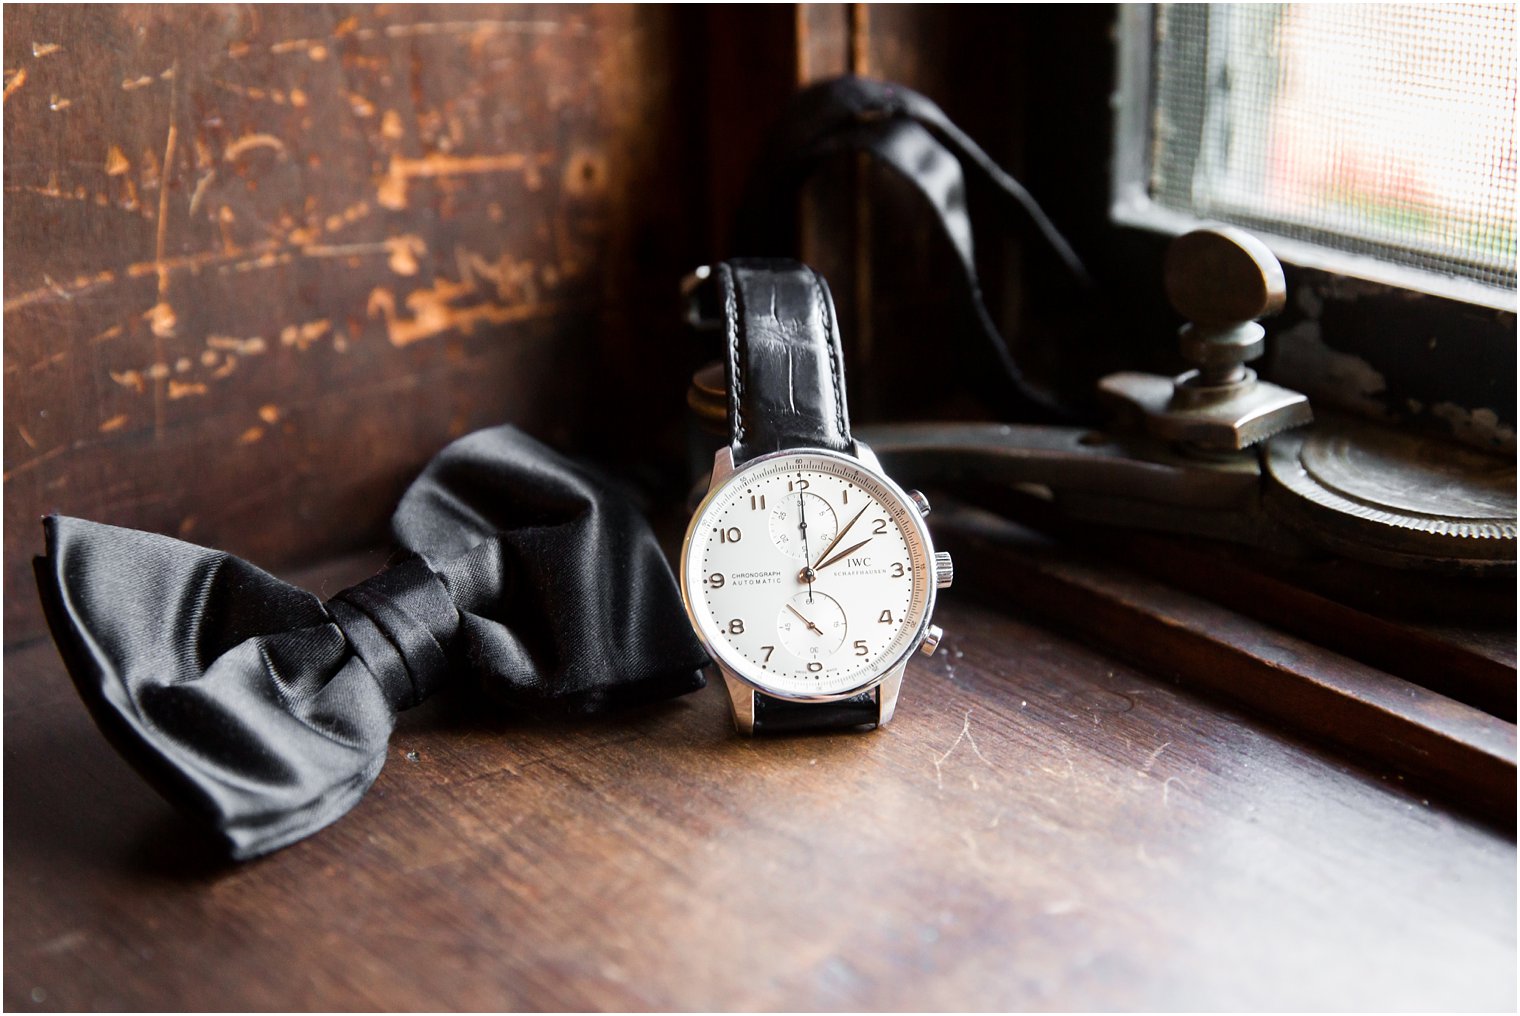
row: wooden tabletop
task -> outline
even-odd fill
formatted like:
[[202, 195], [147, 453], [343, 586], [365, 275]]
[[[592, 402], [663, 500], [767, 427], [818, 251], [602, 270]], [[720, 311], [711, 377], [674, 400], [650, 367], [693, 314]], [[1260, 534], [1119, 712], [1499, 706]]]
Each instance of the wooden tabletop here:
[[[1514, 839], [1406, 794], [1399, 786], [1040, 627], [1025, 617], [952, 591], [941, 598], [944, 645], [910, 670], [896, 721], [880, 732], [747, 741], [733, 736], [719, 686], [665, 706], [575, 724], [483, 715], [459, 696], [446, 696], [402, 717], [385, 771], [355, 811], [320, 834], [255, 863], [229, 867], [105, 745], [74, 693], [50, 642], [35, 641], [5, 654], [5, 1005], [7, 1009], [522, 1009], [1513, 1008], [1516, 1003], [1516, 857]], [[296, 577], [327, 594], [374, 568], [360, 557]]]

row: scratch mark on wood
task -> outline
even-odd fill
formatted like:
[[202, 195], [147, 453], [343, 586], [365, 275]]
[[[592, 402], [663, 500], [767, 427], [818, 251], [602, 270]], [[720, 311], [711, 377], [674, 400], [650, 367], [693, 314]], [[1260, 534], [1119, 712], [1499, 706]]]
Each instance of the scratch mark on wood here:
[[[176, 81], [170, 92], [169, 121], [162, 164], [162, 177], [159, 188], [158, 217], [155, 239], [155, 256], [158, 302], [148, 313], [154, 340], [156, 358], [162, 360], [164, 356], [163, 340], [173, 335], [176, 319], [168, 298], [170, 271], [164, 264], [167, 236], [168, 214], [169, 176], [173, 169], [177, 134], [177, 116], [179, 89], [177, 82], [178, 59], [170, 68], [176, 72]], [[154, 385], [154, 435], [156, 440], [162, 438], [164, 421], [164, 400], [161, 386]]]
[[[970, 730], [970, 717], [972, 710], [968, 709], [964, 716], [962, 730], [946, 752], [932, 760], [935, 768], [937, 788], [943, 789], [942, 766], [955, 751], [963, 740], [967, 742], [976, 756], [985, 764], [992, 768], [996, 768], [984, 755], [976, 744]], [[972, 780], [973, 789], [979, 789], [973, 775]]]
[[230, 162], [234, 161], [248, 151], [255, 148], [266, 147], [274, 149], [283, 157], [287, 157], [288, 153], [284, 142], [273, 135], [266, 133], [256, 133], [243, 136], [228, 146], [224, 153], [224, 161]]
[[115, 145], [111, 145], [108, 150], [105, 165], [105, 171], [108, 176], [118, 176], [128, 173], [131, 168], [130, 162], [120, 148]]
[[155, 78], [147, 75], [143, 75], [133, 79], [124, 79], [121, 83], [121, 89], [124, 91], [133, 91], [154, 84]]
[[3, 310], [7, 312], [52, 297], [69, 300], [82, 291], [113, 280], [114, 273], [106, 271], [90, 276], [82, 276], [65, 286], [44, 275], [44, 285], [6, 301]]
[[258, 336], [245, 339], [219, 335], [211, 335], [206, 338], [205, 343], [210, 349], [236, 353], [243, 355], [258, 355], [267, 351], [266, 339]]
[[140, 394], [145, 390], [144, 380], [142, 374], [136, 370], [121, 371], [109, 371], [109, 376], [120, 386], [132, 389]]
[[58, 112], [68, 108], [72, 105], [72, 101], [55, 93], [50, 96], [49, 108], [53, 111]]
[[548, 21], [514, 20], [473, 20], [469, 21], [435, 22], [389, 25], [379, 30], [370, 28], [357, 30], [353, 33], [356, 38], [371, 39], [383, 35], [389, 38], [403, 38], [417, 36], [459, 34], [493, 34], [497, 32], [551, 34], [557, 33], [561, 27], [559, 23]]
[[75, 445], [69, 444], [59, 445], [24, 463], [0, 475], [0, 480], [7, 482], [16, 477], [23, 474], [64, 453], [73, 449]]
[[391, 290], [382, 286], [372, 290], [366, 308], [370, 317], [382, 316], [386, 322], [388, 339], [392, 345], [399, 348], [454, 330], [470, 335], [479, 324], [506, 324], [554, 313], [559, 307], [553, 303], [538, 304], [527, 302], [513, 306], [486, 303], [468, 307], [455, 306], [453, 300], [476, 293], [474, 285], [468, 282], [453, 282], [440, 277], [431, 288], [413, 291], [404, 298], [404, 306], [414, 314], [410, 319], [396, 314], [396, 298]]
[[238, 438], [238, 444], [243, 445], [251, 444], [261, 440], [265, 432], [263, 427], [258, 426], [254, 426], [245, 430]]
[[31, 365], [29, 369], [32, 372], [37, 372], [63, 362], [68, 357], [68, 350], [62, 350], [51, 355]]
[[258, 409], [258, 416], [267, 424], [272, 425], [280, 419], [281, 415], [281, 411], [278, 406], [271, 404], [265, 404]]
[[4, 86], [3, 97], [0, 97], [0, 104], [6, 101], [27, 82], [27, 71], [23, 68], [17, 71]]
[[215, 86], [243, 98], [253, 101], [270, 101], [277, 105], [289, 104], [299, 109], [309, 104], [307, 94], [299, 89], [292, 89], [288, 94], [280, 89], [241, 85], [216, 78], [211, 81]]
[[368, 118], [374, 116], [376, 106], [363, 96], [354, 92], [345, 90], [345, 94], [355, 115], [361, 118]]
[[1167, 748], [1171, 746], [1172, 742], [1168, 741], [1160, 746], [1150, 753], [1142, 767], [1137, 771], [1137, 775], [1143, 777], [1148, 776], [1153, 767], [1154, 767], [1160, 756]]
[[293, 259], [293, 254], [287, 251], [276, 253], [272, 252], [264, 254], [258, 257], [221, 266], [217, 270], [222, 273], [232, 271], [242, 273], [256, 270], [260, 270], [288, 263]]
[[196, 382], [183, 382], [176, 379], [169, 379], [167, 393], [169, 399], [174, 400], [193, 395], [204, 395], [207, 391], [207, 387], [204, 383]]
[[98, 428], [99, 433], [109, 433], [117, 430], [124, 426], [129, 418], [127, 414], [119, 414], [101, 423]]
[[213, 169], [201, 177], [194, 188], [190, 199], [188, 213], [193, 217], [196, 213], [203, 198], [206, 189], [215, 178], [215, 170]]
[[536, 173], [540, 167], [551, 165], [556, 157], [550, 151], [533, 154], [514, 153], [495, 155], [458, 157], [434, 153], [415, 159], [392, 156], [385, 176], [377, 188], [377, 201], [381, 206], [395, 210], [404, 209], [408, 204], [407, 187], [412, 179], [509, 172]]
[[52, 43], [39, 43], [34, 41], [31, 46], [34, 58], [40, 58], [57, 52], [63, 49], [62, 44]]
[[125, 199], [119, 202], [113, 202], [107, 194], [101, 193], [91, 194], [86, 191], [63, 191], [53, 182], [46, 186], [23, 184], [6, 185], [3, 189], [9, 193], [24, 193], [55, 200], [91, 203], [102, 206], [113, 206], [122, 211], [137, 212], [151, 221], [153, 217], [150, 210], [140, 208], [134, 186], [128, 178], [124, 182], [127, 193]]
[[35, 449], [37, 446], [37, 442], [26, 427], [18, 424], [17, 430], [23, 441], [27, 444], [29, 448]]
[[328, 217], [324, 224], [327, 232], [331, 233], [368, 215], [370, 211], [370, 207], [366, 201], [359, 201], [340, 212]]
[[312, 61], [319, 62], [326, 59], [328, 51], [322, 40], [316, 39], [304, 38], [283, 41], [269, 45], [269, 53], [277, 55], [304, 50], [306, 54]]
[[158, 338], [172, 338], [175, 334], [177, 319], [174, 309], [167, 301], [160, 301], [140, 316], [149, 322], [152, 333]]
[[295, 346], [304, 353], [308, 348], [331, 330], [330, 320], [324, 318], [307, 322], [303, 324], [286, 326], [281, 332], [280, 339], [283, 346]]
[[384, 243], [390, 255], [388, 265], [395, 274], [407, 276], [416, 274], [419, 268], [418, 257], [427, 255], [427, 246], [420, 236], [405, 234], [400, 236], [389, 238]]

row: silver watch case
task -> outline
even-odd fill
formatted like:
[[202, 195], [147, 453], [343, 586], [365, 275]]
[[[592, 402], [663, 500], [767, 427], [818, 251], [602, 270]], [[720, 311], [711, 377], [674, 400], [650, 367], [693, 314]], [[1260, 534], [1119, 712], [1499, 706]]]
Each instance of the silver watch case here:
[[[752, 459], [742, 467], [735, 467], [731, 446], [725, 445], [716, 453], [708, 491], [693, 513], [682, 543], [679, 567], [679, 584], [682, 600], [694, 632], [722, 676], [730, 698], [736, 730], [745, 735], [753, 734], [755, 693], [798, 702], [828, 702], [849, 699], [878, 688], [878, 727], [889, 722], [895, 711], [904, 672], [911, 657], [918, 652], [927, 636], [936, 604], [937, 583], [933, 541], [922, 513], [903, 488], [884, 473], [876, 454], [863, 442], [856, 440], [854, 456], [831, 450], [803, 447], [786, 449]], [[920, 537], [925, 556], [922, 573], [926, 578], [926, 607], [905, 649], [878, 673], [849, 690], [823, 695], [781, 694], [755, 685], [724, 662], [719, 648], [706, 637], [698, 623], [687, 587], [688, 559], [697, 522], [717, 492], [736, 476], [776, 459], [796, 455], [810, 455], [850, 462], [873, 474], [908, 510], [905, 514]]]

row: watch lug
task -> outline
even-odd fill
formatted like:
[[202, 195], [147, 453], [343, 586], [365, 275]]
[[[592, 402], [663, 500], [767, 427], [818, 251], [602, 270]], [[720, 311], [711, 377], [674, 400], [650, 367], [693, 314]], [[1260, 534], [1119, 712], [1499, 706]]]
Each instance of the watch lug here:
[[736, 470], [733, 458], [733, 451], [731, 445], [724, 445], [716, 452], [710, 478], [710, 489], [716, 488], [728, 479]]
[[878, 687], [878, 701], [879, 709], [878, 728], [889, 722], [894, 715], [906, 666], [906, 662], [895, 667], [883, 678]]
[[854, 443], [855, 447], [855, 457], [868, 467], [880, 474], [884, 475], [884, 471], [876, 454], [866, 443], [857, 439]]
[[741, 735], [752, 736], [754, 731], [754, 700], [755, 692], [753, 688], [736, 678], [720, 667], [729, 697], [735, 728]]

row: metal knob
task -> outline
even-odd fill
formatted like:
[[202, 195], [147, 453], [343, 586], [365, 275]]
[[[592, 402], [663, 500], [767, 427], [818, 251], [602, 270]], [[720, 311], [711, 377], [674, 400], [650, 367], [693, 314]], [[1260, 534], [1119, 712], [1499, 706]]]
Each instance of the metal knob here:
[[1107, 376], [1099, 384], [1100, 392], [1155, 436], [1210, 451], [1244, 449], [1283, 430], [1310, 422], [1313, 416], [1305, 395], [1261, 380], [1244, 364], [1263, 355], [1265, 331], [1256, 319], [1277, 313], [1285, 303], [1285, 281], [1281, 264], [1262, 241], [1236, 228], [1198, 230], [1174, 240], [1168, 249], [1164, 270], [1166, 294], [1174, 309], [1189, 320], [1179, 331], [1180, 352], [1196, 368], [1170, 379], [1130, 371]]

